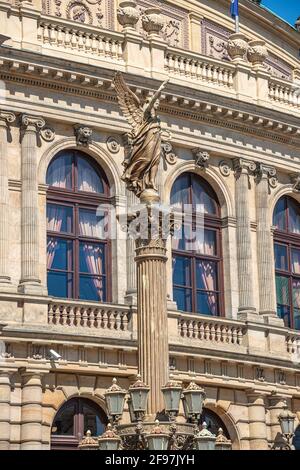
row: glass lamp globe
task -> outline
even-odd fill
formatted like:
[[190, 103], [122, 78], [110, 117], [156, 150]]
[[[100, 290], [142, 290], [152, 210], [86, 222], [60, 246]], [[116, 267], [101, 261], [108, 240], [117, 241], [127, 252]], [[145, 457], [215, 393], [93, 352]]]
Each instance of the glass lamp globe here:
[[170, 375], [170, 379], [166, 385], [162, 389], [163, 397], [164, 395], [165, 409], [166, 413], [173, 417], [177, 416], [179, 411], [180, 401], [182, 393], [182, 386], [177, 382], [173, 379], [173, 375]]
[[284, 410], [279, 414], [278, 418], [281, 428], [282, 434], [284, 435], [288, 435], [290, 436], [294, 434], [295, 426], [295, 420], [296, 416], [291, 412], [288, 410], [287, 405], [285, 405]]
[[120, 438], [114, 431], [111, 424], [108, 424], [105, 433], [101, 435], [98, 439], [99, 446], [99, 450], [110, 451], [118, 450], [121, 440]]
[[137, 380], [134, 384], [130, 386], [128, 392], [130, 396], [129, 403], [130, 410], [131, 420], [138, 420], [143, 419], [146, 411], [148, 395], [151, 388], [145, 384], [141, 379], [141, 375], [137, 375]]
[[206, 396], [204, 390], [200, 387], [194, 382], [191, 382], [186, 389], [184, 389], [182, 393], [183, 395], [184, 412], [187, 420], [197, 421], [201, 415], [203, 406], [203, 402]]
[[145, 439], [147, 443], [147, 447], [149, 451], [150, 450], [164, 451], [168, 449], [170, 435], [163, 430], [159, 424], [159, 420], [156, 420], [155, 423], [156, 424], [152, 431], [148, 434], [145, 435]]
[[123, 413], [125, 396], [127, 392], [117, 385], [117, 381], [116, 378], [113, 378], [112, 385], [108, 388], [104, 394], [105, 398], [106, 405], [109, 417], [116, 421]]
[[216, 436], [210, 432], [207, 428], [207, 424], [204, 421], [202, 424], [202, 430], [198, 432], [195, 436], [194, 440], [195, 444], [195, 449], [198, 450], [215, 450], [215, 446]]

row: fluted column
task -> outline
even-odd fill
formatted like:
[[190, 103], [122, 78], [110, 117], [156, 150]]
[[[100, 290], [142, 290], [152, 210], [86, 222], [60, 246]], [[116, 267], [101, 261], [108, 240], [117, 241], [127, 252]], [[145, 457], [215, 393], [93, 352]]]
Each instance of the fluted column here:
[[261, 393], [250, 392], [247, 394], [248, 400], [248, 410], [249, 428], [249, 432], [250, 450], [268, 450], [267, 432], [266, 421], [266, 412], [265, 408], [264, 397]]
[[[136, 265], [134, 261], [135, 253], [135, 241], [131, 238], [127, 236], [126, 244], [126, 248], [127, 254], [126, 252], [127, 272], [127, 287], [125, 300], [132, 305], [136, 304], [137, 287], [136, 274]], [[139, 204], [138, 198], [130, 191], [126, 189], [127, 205], [127, 210], [129, 211]]]
[[254, 300], [253, 277], [252, 257], [251, 236], [249, 205], [249, 173], [253, 172], [256, 167], [254, 162], [250, 162], [243, 159], [239, 158], [234, 160], [234, 166], [236, 178], [236, 198], [237, 236], [237, 252], [238, 268], [239, 290], [239, 312], [255, 312]]
[[11, 393], [11, 388], [10, 377], [12, 372], [5, 370], [1, 370], [0, 373], [0, 450], [8, 450], [10, 446], [10, 423], [11, 415], [10, 411]]
[[8, 257], [9, 249], [8, 251], [9, 229], [9, 202], [8, 179], [8, 137], [9, 125], [15, 121], [15, 114], [8, 112], [0, 111], [0, 291], [12, 290], [11, 279], [9, 275], [8, 262]]
[[[167, 382], [169, 365], [168, 342], [167, 307], [166, 284], [166, 241], [160, 235], [156, 236], [149, 234], [148, 239], [140, 239], [136, 241], [137, 289], [138, 340], [138, 352], [139, 370], [143, 380], [150, 388], [147, 414], [153, 417], [158, 412], [162, 411], [164, 407], [163, 397], [161, 391], [161, 387]], [[150, 210], [148, 206], [149, 221], [151, 219]]]
[[22, 384], [22, 397], [21, 420], [21, 450], [37, 450], [42, 449], [42, 389], [41, 374], [38, 372], [25, 372], [22, 376], [23, 381]]
[[25, 293], [40, 294], [44, 293], [41, 284], [39, 273], [39, 242], [38, 229], [39, 223], [37, 167], [37, 154], [38, 134], [40, 130], [45, 125], [45, 121], [40, 117], [22, 115], [22, 122], [21, 132], [22, 144], [22, 169], [21, 173], [22, 183], [22, 204], [21, 227], [21, 242], [22, 246], [21, 263], [21, 271], [20, 290]]
[[257, 223], [257, 263], [258, 271], [259, 293], [259, 310], [260, 314], [276, 315], [275, 275], [274, 267], [273, 244], [271, 230], [269, 207], [269, 187], [275, 187], [277, 182], [276, 177], [276, 172], [275, 168], [269, 167], [258, 163], [256, 172], [257, 176], [256, 199]]

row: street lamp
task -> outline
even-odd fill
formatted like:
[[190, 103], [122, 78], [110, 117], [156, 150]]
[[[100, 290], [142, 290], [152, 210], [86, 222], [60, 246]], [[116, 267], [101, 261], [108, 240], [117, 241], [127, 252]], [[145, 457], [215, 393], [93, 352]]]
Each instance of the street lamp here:
[[128, 400], [129, 409], [132, 421], [137, 421], [142, 420], [144, 416], [146, 411], [148, 395], [151, 388], [145, 384], [141, 379], [141, 375], [137, 375], [137, 380], [134, 384], [130, 386], [128, 391], [130, 397]]
[[173, 379], [173, 375], [170, 375], [170, 379], [168, 383], [162, 388], [162, 392], [164, 397], [165, 407], [165, 411], [172, 421], [177, 417], [179, 411], [180, 403], [182, 392], [182, 386], [177, 382]]
[[226, 438], [226, 437], [222, 428], [219, 428], [215, 443], [215, 450], [232, 450], [232, 444], [230, 440]]
[[111, 424], [108, 424], [105, 433], [101, 435], [98, 439], [98, 442], [99, 450], [112, 451], [118, 450], [121, 442], [120, 438], [113, 429]]
[[287, 444], [287, 448], [290, 450], [294, 450], [294, 446], [291, 443], [292, 440], [294, 436], [295, 424], [295, 420], [296, 416], [290, 411], [289, 411], [286, 403], [285, 403], [283, 411], [279, 414], [278, 418], [280, 425], [282, 434]]
[[186, 419], [192, 422], [197, 422], [200, 418], [202, 411], [203, 406], [203, 402], [205, 398], [205, 391], [194, 382], [191, 382], [187, 388], [183, 392], [183, 402], [185, 415]]
[[215, 446], [216, 436], [210, 432], [207, 428], [207, 425], [204, 421], [202, 424], [202, 430], [196, 433], [195, 438], [195, 446], [196, 450], [215, 450]]
[[147, 446], [148, 450], [156, 450], [163, 451], [168, 449], [169, 444], [170, 434], [164, 431], [164, 430], [160, 425], [158, 420], [156, 420], [155, 423], [156, 426], [153, 429], [149, 434], [145, 435], [145, 439], [147, 443]]
[[125, 396], [127, 392], [117, 385], [117, 381], [116, 378], [113, 378], [112, 385], [104, 394], [107, 408], [108, 412], [109, 418], [114, 422], [119, 420], [123, 413], [124, 406]]

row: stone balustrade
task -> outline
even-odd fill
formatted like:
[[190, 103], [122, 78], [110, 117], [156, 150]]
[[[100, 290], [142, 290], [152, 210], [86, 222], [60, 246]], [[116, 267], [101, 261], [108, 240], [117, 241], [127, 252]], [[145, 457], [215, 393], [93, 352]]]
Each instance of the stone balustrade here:
[[167, 51], [165, 57], [165, 70], [172, 76], [176, 76], [219, 86], [233, 89], [233, 77], [235, 69], [233, 65], [206, 57], [177, 50], [172, 48]]
[[122, 50], [123, 35], [114, 32], [102, 31], [97, 28], [95, 28], [65, 20], [61, 22], [55, 20], [47, 21], [41, 20], [38, 25], [37, 36], [37, 40], [45, 45], [64, 49], [68, 51], [73, 51], [80, 52], [118, 61], [123, 61]]
[[92, 329], [97, 329], [123, 331], [127, 331], [131, 316], [131, 312], [128, 306], [116, 306], [108, 304], [90, 303], [86, 303], [82, 301], [76, 302], [59, 300], [58, 302], [50, 302], [48, 306], [48, 323], [51, 325], [56, 325], [64, 327], [74, 327]]
[[287, 352], [300, 359], [300, 332], [296, 333], [297, 332], [291, 332], [293, 333], [289, 333], [286, 337], [286, 340]]
[[287, 105], [296, 108], [300, 109], [300, 86], [297, 86], [289, 82], [284, 80], [275, 79], [271, 78], [269, 82], [269, 98], [273, 101], [277, 102], [277, 103], [285, 106]]
[[197, 341], [210, 342], [212, 345], [217, 343], [227, 345], [231, 345], [240, 346], [244, 345], [244, 337], [246, 333], [246, 326], [242, 323], [219, 318], [218, 319], [210, 317], [200, 316], [179, 316], [178, 321], [178, 333], [180, 337], [185, 338], [193, 339]]

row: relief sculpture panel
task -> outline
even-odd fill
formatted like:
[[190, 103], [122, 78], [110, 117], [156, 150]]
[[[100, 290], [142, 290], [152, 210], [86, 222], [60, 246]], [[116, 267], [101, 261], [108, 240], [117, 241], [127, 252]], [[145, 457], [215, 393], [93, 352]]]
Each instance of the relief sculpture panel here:
[[114, 28], [114, 16], [113, 12], [115, 7], [113, 0], [42, 0], [42, 13], [59, 18], [64, 18], [87, 25], [96, 26], [103, 28], [112, 29]]

